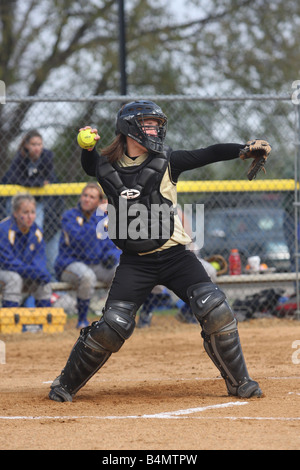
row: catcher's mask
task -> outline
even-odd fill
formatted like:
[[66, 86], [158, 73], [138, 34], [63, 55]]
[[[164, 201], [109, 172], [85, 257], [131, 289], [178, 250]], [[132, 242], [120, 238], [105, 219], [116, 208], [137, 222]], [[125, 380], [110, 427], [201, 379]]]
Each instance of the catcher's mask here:
[[[131, 138], [142, 145], [148, 150], [155, 153], [161, 153], [163, 150], [163, 143], [166, 135], [167, 125], [167, 117], [163, 112], [161, 108], [152, 101], [142, 100], [135, 101], [125, 104], [119, 111], [117, 115], [116, 126], [116, 134], [122, 134]], [[146, 119], [152, 119], [158, 121], [158, 126], [155, 125], [156, 133], [146, 133], [147, 127], [152, 128], [154, 127], [143, 124]]]

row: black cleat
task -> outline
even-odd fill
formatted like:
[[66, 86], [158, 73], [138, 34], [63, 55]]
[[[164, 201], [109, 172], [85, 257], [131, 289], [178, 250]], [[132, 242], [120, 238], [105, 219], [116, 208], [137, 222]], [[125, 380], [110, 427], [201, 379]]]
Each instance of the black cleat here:
[[51, 386], [51, 389], [49, 393], [49, 398], [54, 401], [61, 402], [72, 402], [72, 395], [60, 384], [59, 377], [57, 377], [53, 382]]
[[235, 393], [229, 392], [229, 395], [238, 396], [236, 397], [243, 398], [261, 398], [263, 395], [263, 393], [259, 386], [257, 382], [250, 379], [250, 380], [246, 382], [238, 387]]

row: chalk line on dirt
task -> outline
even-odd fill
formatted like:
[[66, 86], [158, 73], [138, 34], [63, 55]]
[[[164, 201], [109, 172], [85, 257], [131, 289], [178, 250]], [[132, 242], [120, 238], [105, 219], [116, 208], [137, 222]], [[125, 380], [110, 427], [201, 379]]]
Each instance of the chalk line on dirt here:
[[265, 421], [300, 421], [300, 417], [272, 417], [264, 416], [266, 417], [248, 416], [191, 416], [195, 413], [200, 413], [204, 411], [230, 407], [235, 406], [241, 406], [249, 404], [249, 402], [230, 402], [225, 403], [200, 407], [153, 414], [118, 416], [88, 416], [84, 415], [80, 416], [23, 416], [0, 416], [0, 420], [78, 420], [82, 419], [107, 420], [143, 419], [187, 419], [210, 420], [230, 420], [235, 421], [242, 420]]
[[102, 420], [124, 419], [177, 419], [183, 416], [190, 415], [194, 413], [202, 412], [208, 410], [231, 407], [232, 406], [240, 406], [247, 405], [249, 402], [229, 402], [227, 403], [219, 404], [187, 409], [165, 412], [153, 414], [135, 415], [121, 416], [58, 416], [0, 416], [0, 420], [37, 420], [60, 419], [65, 419], [63, 420], [72, 419], [104, 419]]

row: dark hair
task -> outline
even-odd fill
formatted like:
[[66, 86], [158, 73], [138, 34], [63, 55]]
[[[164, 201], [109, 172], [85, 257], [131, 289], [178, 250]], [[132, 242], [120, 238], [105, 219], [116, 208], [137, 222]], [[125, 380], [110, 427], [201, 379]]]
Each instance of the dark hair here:
[[116, 161], [118, 161], [122, 158], [125, 148], [126, 142], [126, 138], [123, 134], [118, 134], [110, 145], [101, 150], [101, 154], [102, 156], [106, 156], [109, 162], [112, 163]]
[[19, 146], [19, 150], [22, 156], [25, 157], [27, 154], [26, 144], [34, 137], [38, 137], [43, 140], [42, 136], [41, 135], [37, 130], [32, 130], [27, 133], [26, 133], [21, 142]]

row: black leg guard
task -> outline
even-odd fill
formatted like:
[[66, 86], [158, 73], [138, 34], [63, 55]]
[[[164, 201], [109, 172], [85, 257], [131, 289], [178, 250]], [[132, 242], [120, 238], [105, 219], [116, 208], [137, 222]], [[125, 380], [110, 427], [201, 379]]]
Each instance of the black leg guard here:
[[217, 286], [212, 283], [203, 283], [190, 287], [188, 290], [191, 308], [202, 328], [202, 336], [204, 340], [204, 347], [207, 353], [217, 367], [225, 381], [229, 395], [231, 395], [247, 398], [254, 396], [260, 397], [262, 393], [257, 382], [253, 381], [249, 376], [246, 365], [241, 346], [237, 327], [237, 323], [232, 311], [226, 300], [226, 296]]
[[135, 316], [137, 308], [135, 304], [129, 302], [115, 301], [107, 302], [102, 318], [94, 323], [90, 326], [81, 330], [80, 335], [72, 350], [66, 365], [59, 376], [52, 382], [49, 398], [58, 402], [72, 401], [72, 398], [103, 365], [113, 353], [118, 351], [126, 340], [132, 335], [135, 327]]

